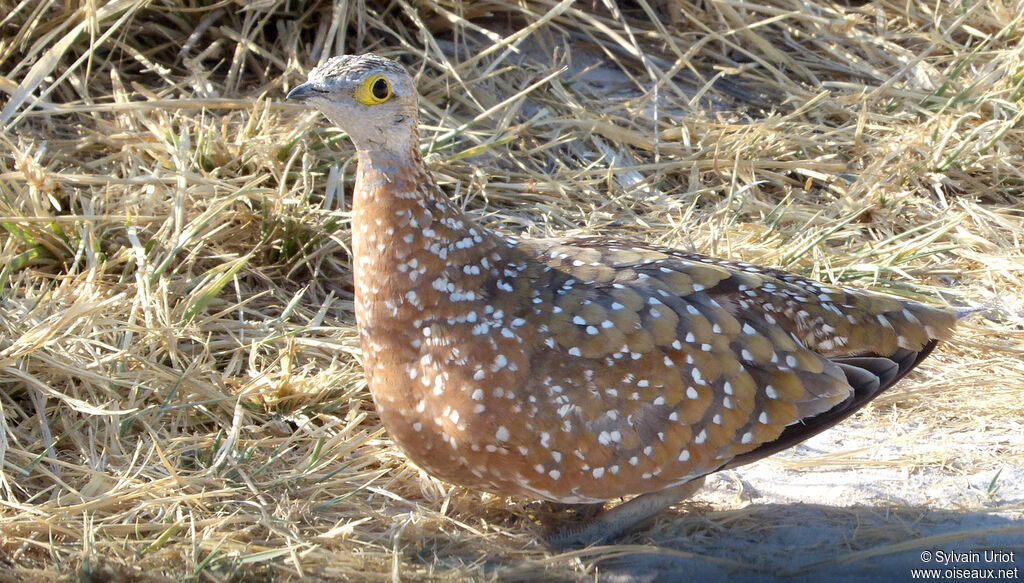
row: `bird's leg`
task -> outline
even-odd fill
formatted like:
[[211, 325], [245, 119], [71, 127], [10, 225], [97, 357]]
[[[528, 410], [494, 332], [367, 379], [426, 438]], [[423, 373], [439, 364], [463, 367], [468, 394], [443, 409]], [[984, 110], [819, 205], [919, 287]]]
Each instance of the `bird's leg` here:
[[546, 501], [540, 503], [547, 513], [556, 516], [555, 520], [558, 520], [563, 523], [567, 520], [564, 518], [568, 515], [574, 517], [568, 520], [581, 521], [588, 521], [595, 517], [603, 510], [604, 502], [590, 503], [563, 503]]
[[673, 504], [692, 496], [704, 484], [704, 476], [689, 482], [659, 491], [645, 494], [602, 512], [593, 518], [578, 524], [566, 525], [546, 537], [546, 542], [553, 547], [560, 548], [589, 545], [606, 542], [616, 538], [638, 524], [660, 513]]

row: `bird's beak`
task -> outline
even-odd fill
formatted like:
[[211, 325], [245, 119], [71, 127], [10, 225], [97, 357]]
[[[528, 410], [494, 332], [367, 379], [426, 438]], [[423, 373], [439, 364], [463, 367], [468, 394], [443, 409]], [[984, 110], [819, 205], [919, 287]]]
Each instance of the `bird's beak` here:
[[317, 92], [312, 88], [312, 83], [308, 82], [299, 85], [295, 87], [287, 94], [286, 98], [290, 100], [294, 100], [302, 102], [309, 100]]

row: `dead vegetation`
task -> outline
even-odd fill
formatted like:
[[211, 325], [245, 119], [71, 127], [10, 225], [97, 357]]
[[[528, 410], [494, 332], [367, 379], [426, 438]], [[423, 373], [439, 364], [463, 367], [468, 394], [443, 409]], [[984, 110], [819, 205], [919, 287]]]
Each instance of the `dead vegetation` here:
[[[480, 220], [497, 227], [534, 234], [575, 233], [620, 235], [785, 267], [808, 275], [947, 304], [987, 307], [913, 377], [858, 419], [883, 429], [913, 419], [922, 438], [977, 446], [954, 464], [940, 448], [887, 462], [959, 472], [1024, 465], [1021, 269], [1024, 265], [1024, 4], [1000, 0], [966, 3], [700, 0], [462, 2], [451, 0], [364, 1], [0, 0], [0, 461], [0, 581], [127, 580], [574, 578], [600, 573], [598, 561], [642, 548], [622, 546], [554, 554], [538, 544], [529, 501], [499, 499], [434, 482], [405, 463], [377, 422], [358, 363], [348, 251], [351, 144], [314, 113], [281, 99], [318, 61], [336, 53], [375, 51], [397, 57], [419, 75], [425, 149], [445, 188]], [[660, 528], [629, 540], [682, 557], [686, 542], [659, 534], [734, 528], [759, 536], [741, 505], [663, 517]], [[858, 454], [841, 452], [818, 462], [856, 465]], [[871, 554], [895, 543], [881, 535]], [[1000, 508], [1023, 512], [1020, 497]]]

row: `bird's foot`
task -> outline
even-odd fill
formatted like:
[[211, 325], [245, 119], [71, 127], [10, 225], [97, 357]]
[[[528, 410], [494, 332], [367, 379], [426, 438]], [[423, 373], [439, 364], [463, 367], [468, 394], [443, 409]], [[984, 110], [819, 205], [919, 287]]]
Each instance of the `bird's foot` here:
[[641, 495], [617, 506], [600, 512], [591, 518], [586, 518], [577, 523], [564, 525], [545, 537], [545, 543], [554, 548], [569, 548], [600, 544], [612, 541], [646, 520], [662, 512], [670, 506], [693, 495], [704, 484], [704, 476], [689, 482], [662, 490]]

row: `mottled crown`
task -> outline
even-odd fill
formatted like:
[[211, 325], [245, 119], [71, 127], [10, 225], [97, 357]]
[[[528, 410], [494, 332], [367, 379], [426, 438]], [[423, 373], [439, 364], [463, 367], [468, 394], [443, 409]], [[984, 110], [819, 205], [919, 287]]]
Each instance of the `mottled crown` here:
[[402, 65], [388, 58], [372, 54], [363, 55], [342, 55], [334, 57], [309, 72], [308, 81], [324, 81], [330, 79], [358, 80], [370, 72], [384, 72], [408, 76], [408, 72]]

